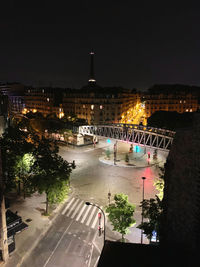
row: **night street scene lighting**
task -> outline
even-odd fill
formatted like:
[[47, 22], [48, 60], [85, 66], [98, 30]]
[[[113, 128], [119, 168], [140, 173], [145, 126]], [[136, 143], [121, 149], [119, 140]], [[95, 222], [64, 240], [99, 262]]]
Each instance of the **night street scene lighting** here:
[[[150, 1], [69, 1], [31, 1], [14, 0], [0, 2], [2, 12], [0, 19], [1, 34], [0, 65], [0, 245], [0, 266], [7, 261], [9, 266], [26, 266], [91, 267], [180, 266], [195, 267], [199, 265], [200, 237], [200, 82], [199, 74], [200, 66], [200, 39], [198, 34], [200, 22], [200, 2], [169, 1], [164, 5], [162, 1], [156, 3]], [[127, 195], [135, 207], [135, 217], [136, 225], [130, 227], [130, 232], [126, 232], [125, 243], [121, 242], [119, 232], [112, 228], [111, 216], [106, 211], [107, 207], [112, 207], [112, 201], [118, 193]], [[121, 222], [125, 224], [128, 219], [120, 217]], [[95, 204], [84, 200], [92, 200]]]

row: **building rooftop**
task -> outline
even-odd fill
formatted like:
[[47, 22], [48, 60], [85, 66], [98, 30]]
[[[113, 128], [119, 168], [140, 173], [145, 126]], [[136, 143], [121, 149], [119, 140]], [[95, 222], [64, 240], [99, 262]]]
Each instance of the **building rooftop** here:
[[186, 252], [183, 248], [174, 248], [173, 245], [169, 248], [163, 247], [156, 245], [147, 245], [143, 244], [129, 243], [115, 242], [106, 240], [98, 263], [97, 267], [162, 267], [177, 267], [182, 266], [186, 267], [197, 266], [198, 265], [192, 265], [196, 258], [196, 254]]

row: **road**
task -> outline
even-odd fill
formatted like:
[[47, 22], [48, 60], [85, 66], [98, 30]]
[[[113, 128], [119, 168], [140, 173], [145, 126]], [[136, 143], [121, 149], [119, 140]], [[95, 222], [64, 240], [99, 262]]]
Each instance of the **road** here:
[[51, 267], [56, 266], [63, 267], [84, 266], [82, 267], [94, 266], [96, 259], [98, 258], [99, 252], [94, 246], [94, 241], [97, 235], [98, 215], [98, 209], [92, 206], [87, 206], [83, 200], [77, 198], [71, 197], [64, 206], [61, 212], [47, 233], [40, 242], [27, 259], [23, 262], [22, 267]]
[[[136, 208], [134, 215], [137, 223], [126, 237], [130, 242], [140, 243], [141, 231], [135, 227], [141, 222], [141, 209], [139, 206], [142, 199], [142, 176], [146, 176], [145, 185], [145, 198], [155, 197], [156, 191], [153, 184], [154, 178], [158, 176], [158, 170], [156, 167], [138, 168], [127, 168], [107, 165], [99, 161], [99, 158], [105, 151], [107, 144], [102, 143], [94, 149], [92, 146], [79, 148], [70, 148], [63, 146], [60, 147], [60, 155], [69, 162], [76, 161], [76, 168], [71, 175], [71, 184], [73, 193], [71, 197], [63, 207], [63, 209], [47, 233], [23, 264], [22, 267], [26, 267], [30, 266], [35, 267], [51, 267], [55, 266], [76, 267], [95, 267], [103, 245], [103, 235], [99, 238], [97, 229], [98, 225], [98, 211], [96, 207], [84, 205], [86, 200], [92, 202], [102, 207], [108, 204], [108, 192], [111, 191], [111, 202], [115, 193], [122, 193], [127, 194], [131, 203], [135, 204]], [[120, 238], [119, 234], [112, 231], [112, 227], [108, 221], [106, 223], [106, 239], [116, 240]], [[119, 150], [127, 149], [126, 144], [122, 144]], [[144, 244], [149, 242], [144, 238]]]

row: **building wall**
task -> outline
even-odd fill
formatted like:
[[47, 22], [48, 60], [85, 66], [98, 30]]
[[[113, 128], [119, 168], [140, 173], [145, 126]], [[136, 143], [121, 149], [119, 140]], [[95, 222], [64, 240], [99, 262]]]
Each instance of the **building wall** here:
[[4, 84], [0, 84], [0, 92], [4, 95], [8, 97], [8, 112], [9, 116], [11, 116], [17, 114], [21, 114], [22, 111], [25, 107], [24, 95], [25, 93], [25, 86], [19, 83], [6, 83]]
[[175, 111], [180, 113], [189, 112], [193, 112], [197, 111], [198, 107], [198, 100], [197, 96], [190, 94], [170, 94], [166, 95], [162, 94], [156, 94], [152, 95], [146, 95], [144, 96], [145, 104], [145, 108], [147, 117], [149, 117], [155, 112], [160, 110], [167, 111]]
[[166, 163], [164, 197], [163, 201], [164, 205], [164, 215], [162, 227], [162, 242], [165, 244], [171, 244], [188, 249], [200, 249], [200, 233], [199, 229], [200, 221], [200, 154], [199, 156], [200, 148], [200, 113], [195, 113], [193, 121], [193, 127], [190, 129], [185, 129], [177, 132]]
[[197, 111], [199, 107], [198, 100], [198, 96], [195, 94], [182, 92], [165, 94], [158, 92], [153, 94], [141, 93], [137, 93], [136, 91], [124, 90], [117, 88], [90, 88], [86, 87], [80, 90], [48, 88], [31, 88], [27, 90], [26, 98], [25, 102], [27, 110], [42, 112], [41, 113], [45, 116], [54, 112], [59, 117], [61, 113], [62, 113], [69, 117], [72, 115], [76, 115], [79, 119], [85, 119], [89, 124], [98, 123], [117, 123], [121, 122], [132, 123], [136, 120], [138, 123], [143, 122], [155, 112], [160, 110], [169, 111], [175, 111], [180, 113], [187, 112], [193, 112]]

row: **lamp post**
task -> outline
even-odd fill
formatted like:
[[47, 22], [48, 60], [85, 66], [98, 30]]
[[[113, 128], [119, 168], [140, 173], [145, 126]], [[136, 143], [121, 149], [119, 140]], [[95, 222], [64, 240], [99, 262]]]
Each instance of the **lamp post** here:
[[[73, 169], [75, 169], [76, 168], [75, 161], [74, 159], [70, 164], [69, 162], [69, 166]], [[69, 181], [68, 182], [70, 188], [70, 176], [69, 178]]]
[[[143, 202], [144, 200], [144, 181], [146, 178], [147, 177], [142, 177], [143, 185], [142, 199]], [[143, 230], [141, 230], [141, 244], [143, 244]], [[142, 208], [142, 215], [141, 213], [142, 217], [142, 225], [143, 223], [143, 205]]]
[[97, 205], [93, 203], [87, 202], [84, 203], [89, 206], [89, 205], [97, 207], [100, 211], [101, 210], [102, 213], [104, 218], [104, 245], [105, 243], [105, 214], [103, 210]]
[[110, 189], [108, 193], [108, 198], [109, 204], [110, 206], [110, 202], [111, 194]]
[[116, 143], [114, 145], [114, 165], [116, 165], [117, 155], [117, 140]]

